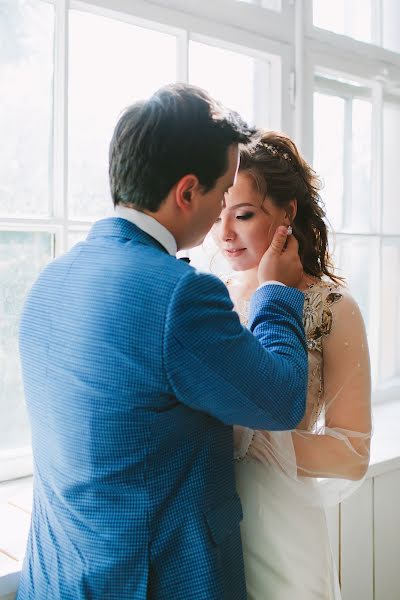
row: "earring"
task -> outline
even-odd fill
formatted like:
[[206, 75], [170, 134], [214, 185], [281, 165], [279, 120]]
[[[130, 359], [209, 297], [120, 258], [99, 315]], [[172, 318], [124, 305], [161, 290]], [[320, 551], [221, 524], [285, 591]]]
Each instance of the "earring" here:
[[288, 236], [292, 235], [293, 231], [292, 227], [290, 224], [287, 228], [287, 234]]

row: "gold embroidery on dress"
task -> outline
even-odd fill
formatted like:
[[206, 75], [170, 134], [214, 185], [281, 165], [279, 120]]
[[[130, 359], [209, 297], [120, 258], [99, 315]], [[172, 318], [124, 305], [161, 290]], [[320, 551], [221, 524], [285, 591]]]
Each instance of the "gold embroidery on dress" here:
[[[322, 338], [330, 333], [332, 327], [333, 317], [330, 307], [342, 298], [342, 294], [332, 291], [338, 287], [322, 282], [313, 286], [309, 290], [305, 292], [305, 298], [303, 316], [303, 321], [306, 334], [308, 350], [316, 350], [322, 353]], [[323, 294], [322, 290], [326, 287], [330, 288], [327, 296], [323, 300]], [[315, 290], [318, 285], [319, 290]]]
[[[337, 291], [338, 286], [334, 284], [330, 284], [326, 282], [318, 282], [304, 292], [305, 298], [303, 316], [303, 320], [309, 354], [309, 372], [307, 406], [306, 414], [299, 428], [311, 430], [319, 418], [323, 408], [324, 381], [323, 383], [323, 338], [330, 334], [333, 323], [333, 315], [330, 307], [342, 298], [342, 294]], [[325, 296], [325, 290], [329, 291]]]

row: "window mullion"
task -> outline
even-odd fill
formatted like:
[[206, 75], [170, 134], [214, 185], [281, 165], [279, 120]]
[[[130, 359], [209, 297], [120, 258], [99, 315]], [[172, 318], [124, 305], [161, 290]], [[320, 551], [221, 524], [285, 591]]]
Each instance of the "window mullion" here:
[[275, 102], [278, 100], [272, 97], [270, 81], [270, 66], [267, 60], [258, 60], [254, 62], [253, 69], [254, 78], [253, 83], [253, 87], [254, 91], [253, 95], [253, 99], [255, 122], [256, 126], [265, 128], [266, 127], [271, 127], [272, 125], [268, 102]]
[[343, 205], [341, 225], [340, 229], [347, 227], [351, 221], [352, 182], [352, 128], [352, 98], [348, 96], [345, 100], [344, 136], [343, 137], [344, 142], [343, 161]]
[[372, 134], [371, 145], [371, 176], [372, 186], [371, 193], [373, 220], [371, 224], [372, 230], [377, 229], [380, 235], [383, 230], [383, 205], [383, 145], [383, 85], [379, 82], [374, 82], [372, 86]]
[[68, 219], [67, 176], [68, 154], [68, 38], [68, 18], [69, 0], [57, 0], [55, 7], [56, 11], [55, 26], [54, 81], [53, 139], [53, 167], [52, 216], [63, 221], [62, 234], [56, 238], [56, 254], [58, 255], [67, 250]]
[[177, 37], [177, 73], [178, 81], [185, 82], [189, 82], [189, 40], [190, 36], [188, 30], [183, 30]]
[[295, 104], [294, 125], [295, 139], [298, 146], [302, 148], [304, 132], [303, 129], [305, 104], [304, 101], [304, 87], [303, 83], [304, 79], [305, 38], [305, 28], [304, 5], [303, 0], [296, 0], [294, 8], [294, 55], [295, 77]]
[[[372, 88], [372, 115], [371, 150], [371, 181], [372, 207], [371, 216], [376, 224], [375, 229], [379, 235], [379, 257], [377, 267], [378, 271], [377, 276], [377, 284], [374, 289], [374, 307], [377, 317], [374, 321], [372, 336], [377, 342], [374, 346], [376, 355], [371, 357], [372, 371], [372, 376], [378, 386], [381, 381], [382, 368], [380, 357], [384, 355], [382, 345], [385, 343], [380, 334], [381, 329], [382, 311], [383, 276], [382, 272], [383, 264], [383, 152], [383, 85], [379, 82], [374, 82]], [[373, 223], [371, 223], [371, 230], [374, 230]]]

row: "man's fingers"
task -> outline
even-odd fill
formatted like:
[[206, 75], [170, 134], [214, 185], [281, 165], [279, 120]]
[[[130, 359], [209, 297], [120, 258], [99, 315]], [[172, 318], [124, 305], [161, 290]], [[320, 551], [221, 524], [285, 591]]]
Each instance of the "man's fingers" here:
[[275, 232], [269, 249], [271, 253], [277, 254], [281, 254], [285, 245], [287, 238], [287, 227], [283, 226], [279, 226]]
[[293, 235], [291, 235], [287, 237], [286, 251], [287, 250], [291, 250], [289, 251], [297, 254], [298, 252], [299, 245], [297, 240], [295, 236]]

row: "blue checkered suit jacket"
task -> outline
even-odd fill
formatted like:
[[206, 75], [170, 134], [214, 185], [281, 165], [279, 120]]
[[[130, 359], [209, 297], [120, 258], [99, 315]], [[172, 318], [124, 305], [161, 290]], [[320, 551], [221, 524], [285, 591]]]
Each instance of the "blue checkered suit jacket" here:
[[233, 472], [232, 423], [273, 430], [293, 428], [304, 415], [307, 366], [302, 320], [303, 294], [295, 290], [273, 285], [255, 292], [248, 332], [241, 326], [224, 284], [211, 275], [201, 274], [187, 264], [170, 256], [156, 241], [126, 220], [111, 217], [95, 224], [86, 240], [47, 266], [31, 290], [24, 308], [20, 329], [20, 349], [26, 400], [31, 422], [34, 459], [34, 499], [31, 530], [17, 600], [143, 600], [242, 600], [246, 597], [239, 528], [242, 515]]

